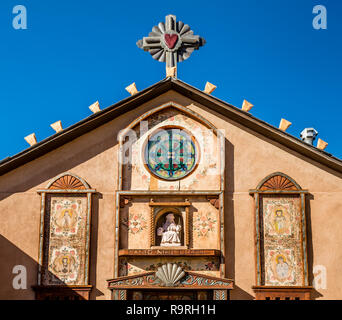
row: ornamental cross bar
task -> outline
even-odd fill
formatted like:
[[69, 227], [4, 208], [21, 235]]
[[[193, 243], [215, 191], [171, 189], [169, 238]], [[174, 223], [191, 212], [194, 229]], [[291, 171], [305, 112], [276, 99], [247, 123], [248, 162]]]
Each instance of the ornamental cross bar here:
[[148, 37], [145, 37], [137, 42], [137, 46], [145, 51], [147, 51], [152, 55], [153, 59], [157, 60], [161, 62], [166, 62], [166, 68], [177, 67], [177, 63], [189, 58], [192, 52], [205, 44], [205, 39], [197, 35], [194, 35], [193, 32], [188, 25], [180, 21], [176, 22], [176, 16], [172, 15], [166, 15], [165, 24], [162, 22], [152, 28], [152, 32], [150, 32]]

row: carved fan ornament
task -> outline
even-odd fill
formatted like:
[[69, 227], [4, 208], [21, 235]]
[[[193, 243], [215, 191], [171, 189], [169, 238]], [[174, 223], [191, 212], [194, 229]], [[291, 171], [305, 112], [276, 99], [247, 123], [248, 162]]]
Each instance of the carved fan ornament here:
[[65, 190], [63, 189], [70, 190], [75, 189], [80, 190], [84, 190], [86, 189], [84, 185], [80, 180], [75, 177], [71, 175], [64, 175], [55, 181], [49, 188], [49, 189], [58, 190]]
[[179, 281], [185, 276], [185, 272], [182, 270], [183, 269], [176, 264], [167, 263], [169, 264], [164, 264], [163, 266], [159, 267], [155, 275], [163, 282], [165, 286], [172, 287], [177, 286], [178, 281]]
[[271, 178], [264, 182], [260, 189], [261, 190], [263, 191], [268, 190], [298, 190], [298, 189], [294, 183], [284, 176], [278, 175], [272, 177]]

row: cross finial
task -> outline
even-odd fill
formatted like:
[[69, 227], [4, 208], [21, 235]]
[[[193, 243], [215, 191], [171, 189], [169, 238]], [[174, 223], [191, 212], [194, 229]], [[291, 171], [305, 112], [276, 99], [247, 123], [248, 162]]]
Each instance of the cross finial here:
[[137, 46], [145, 51], [147, 51], [152, 55], [153, 59], [157, 60], [161, 62], [166, 62], [167, 71], [170, 68], [177, 67], [177, 63], [189, 58], [192, 52], [205, 44], [205, 39], [193, 34], [193, 32], [188, 25], [180, 21], [176, 22], [176, 16], [172, 15], [168, 15], [165, 20], [165, 24], [162, 22], [152, 28], [152, 32], [150, 32], [148, 37], [145, 37], [137, 42]]

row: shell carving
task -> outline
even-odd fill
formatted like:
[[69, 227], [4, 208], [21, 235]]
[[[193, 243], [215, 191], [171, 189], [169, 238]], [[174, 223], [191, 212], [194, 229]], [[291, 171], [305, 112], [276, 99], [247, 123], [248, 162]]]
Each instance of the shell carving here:
[[64, 175], [57, 180], [53, 182], [49, 189], [75, 189], [82, 190], [86, 189], [82, 182], [80, 180], [73, 176], [69, 175]]
[[290, 180], [283, 176], [278, 175], [272, 177], [266, 181], [264, 183], [261, 188], [261, 190], [297, 190], [296, 186]]
[[155, 275], [162, 281], [165, 286], [172, 287], [177, 286], [178, 282], [185, 276], [185, 272], [182, 270], [183, 269], [176, 264], [174, 264], [169, 263], [164, 265], [159, 268], [158, 269]]

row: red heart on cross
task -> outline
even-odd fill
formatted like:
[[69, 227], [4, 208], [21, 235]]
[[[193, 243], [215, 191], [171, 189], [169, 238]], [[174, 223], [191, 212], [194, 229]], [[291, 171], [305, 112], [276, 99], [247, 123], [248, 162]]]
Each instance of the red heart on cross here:
[[178, 40], [178, 35], [176, 34], [165, 34], [164, 36], [165, 42], [167, 46], [169, 49], [173, 49]]

